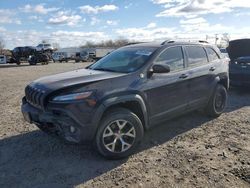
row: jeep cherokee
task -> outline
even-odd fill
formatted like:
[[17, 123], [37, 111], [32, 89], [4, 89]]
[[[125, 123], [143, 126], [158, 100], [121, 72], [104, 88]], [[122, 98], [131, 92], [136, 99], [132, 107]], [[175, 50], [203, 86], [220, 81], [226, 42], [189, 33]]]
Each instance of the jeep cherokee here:
[[108, 158], [119, 158], [126, 157], [132, 154], [142, 139], [145, 131], [161, 122], [185, 113], [198, 109], [205, 109], [209, 116], [217, 117], [224, 111], [227, 99], [227, 90], [229, 86], [228, 71], [228, 62], [221, 54], [217, 47], [203, 42], [186, 42], [166, 41], [162, 43], [146, 43], [130, 45], [120, 48], [111, 53], [100, 60], [84, 69], [44, 77], [34, 81], [25, 88], [25, 96], [22, 101], [22, 112], [26, 121], [36, 124], [41, 130], [58, 135], [71, 142], [93, 141], [99, 153]]

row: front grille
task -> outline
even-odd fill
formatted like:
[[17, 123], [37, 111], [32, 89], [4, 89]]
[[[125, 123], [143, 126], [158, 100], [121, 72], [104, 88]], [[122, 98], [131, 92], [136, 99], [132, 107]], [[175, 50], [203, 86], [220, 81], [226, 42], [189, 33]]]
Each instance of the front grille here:
[[43, 107], [44, 91], [40, 90], [41, 89], [34, 88], [30, 86], [27, 86], [25, 90], [25, 94], [27, 102], [36, 107], [41, 109]]

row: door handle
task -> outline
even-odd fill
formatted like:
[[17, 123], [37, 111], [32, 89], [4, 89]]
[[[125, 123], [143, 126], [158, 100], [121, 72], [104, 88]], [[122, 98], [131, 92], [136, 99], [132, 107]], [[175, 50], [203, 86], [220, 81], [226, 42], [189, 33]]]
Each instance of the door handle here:
[[208, 70], [211, 71], [215, 71], [217, 69], [214, 67], [212, 67]]
[[182, 74], [182, 76], [181, 74], [179, 78], [184, 79], [188, 77], [188, 75], [186, 74]]

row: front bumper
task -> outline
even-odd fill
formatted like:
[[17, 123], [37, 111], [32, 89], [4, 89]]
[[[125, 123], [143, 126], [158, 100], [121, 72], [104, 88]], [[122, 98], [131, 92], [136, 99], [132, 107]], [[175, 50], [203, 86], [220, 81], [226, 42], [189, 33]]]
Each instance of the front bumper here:
[[[53, 134], [61, 137], [66, 140], [70, 142], [78, 143], [92, 140], [94, 138], [97, 126], [93, 124], [90, 120], [83, 121], [83, 120], [77, 117], [77, 115], [73, 115], [70, 109], [72, 109], [70, 106], [69, 109], [65, 108], [65, 107], [61, 109], [57, 107], [48, 109], [45, 111], [37, 108], [28, 103], [24, 97], [22, 102], [22, 106], [21, 108], [23, 116], [26, 121], [30, 123], [34, 123], [38, 127], [45, 132], [49, 133], [53, 133]], [[87, 116], [91, 119], [92, 116], [89, 114], [85, 114], [85, 118]]]

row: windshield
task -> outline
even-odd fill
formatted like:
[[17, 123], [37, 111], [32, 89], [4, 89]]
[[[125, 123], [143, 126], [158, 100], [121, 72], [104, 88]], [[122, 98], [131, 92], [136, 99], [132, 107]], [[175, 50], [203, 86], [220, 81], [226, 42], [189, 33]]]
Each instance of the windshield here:
[[100, 60], [96, 62], [96, 63], [89, 67], [89, 69], [105, 71], [116, 72], [128, 73], [133, 72], [137, 70], [145, 64], [151, 55], [156, 49], [157, 48], [149, 47], [133, 47], [131, 48], [125, 48], [117, 50], [111, 53]]

